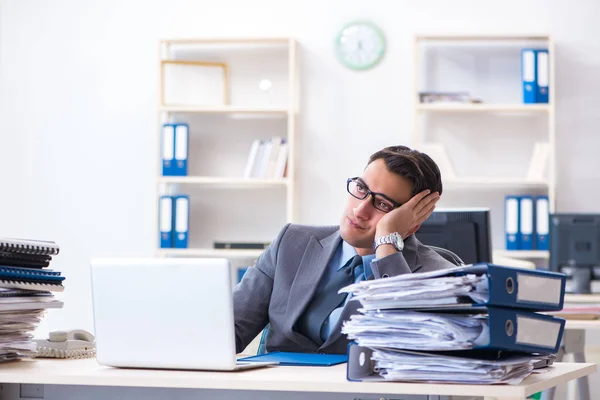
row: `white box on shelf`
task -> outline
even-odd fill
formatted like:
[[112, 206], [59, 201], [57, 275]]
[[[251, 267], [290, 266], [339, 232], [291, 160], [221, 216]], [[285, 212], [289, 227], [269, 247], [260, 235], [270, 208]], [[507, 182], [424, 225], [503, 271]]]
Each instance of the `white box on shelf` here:
[[229, 105], [229, 87], [228, 68], [226, 63], [190, 61], [162, 61], [161, 79], [162, 91], [162, 106], [220, 106]]

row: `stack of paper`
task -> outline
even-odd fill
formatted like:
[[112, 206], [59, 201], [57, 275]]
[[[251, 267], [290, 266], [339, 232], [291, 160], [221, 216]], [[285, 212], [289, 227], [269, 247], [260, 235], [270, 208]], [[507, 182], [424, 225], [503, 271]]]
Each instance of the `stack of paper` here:
[[377, 312], [365, 311], [363, 315], [354, 315], [343, 327], [343, 331], [350, 339], [355, 340], [360, 346], [375, 347], [388, 347], [415, 350], [443, 350], [472, 349], [480, 338], [489, 337], [488, 318], [484, 315], [448, 315], [428, 313], [398, 311]]
[[444, 354], [434, 354], [385, 349], [380, 349], [373, 352], [373, 358], [377, 363], [380, 375], [387, 380], [417, 381], [424, 382], [450, 383], [487, 384], [505, 383], [512, 384], [518, 384], [533, 371], [532, 357], [516, 355], [501, 356], [494, 359], [487, 359], [481, 356], [475, 357], [463, 354], [459, 356]]
[[[349, 293], [363, 305], [342, 327], [342, 332], [358, 346], [371, 350], [374, 371], [386, 380], [485, 383], [518, 383], [531, 373], [539, 355], [556, 353], [560, 347], [565, 323], [563, 319], [535, 312], [537, 310], [555, 310], [563, 307], [565, 275], [543, 271], [534, 271], [488, 264], [478, 264], [446, 270], [402, 275], [396, 277], [366, 281], [351, 285], [341, 290]], [[357, 370], [351, 364], [356, 361], [349, 357], [349, 370]]]
[[41, 321], [46, 309], [63, 307], [63, 302], [55, 299], [53, 293], [64, 289], [62, 283], [64, 279], [58, 271], [46, 269], [49, 265], [53, 255], [58, 254], [59, 248], [55, 243], [29, 240], [0, 238], [0, 362], [36, 356], [36, 344], [33, 340], [33, 333]]

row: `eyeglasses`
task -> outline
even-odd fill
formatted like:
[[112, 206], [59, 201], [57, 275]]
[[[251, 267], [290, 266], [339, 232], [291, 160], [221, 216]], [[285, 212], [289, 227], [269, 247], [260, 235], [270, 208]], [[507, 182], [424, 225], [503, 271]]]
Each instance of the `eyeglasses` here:
[[391, 211], [396, 208], [401, 207], [400, 203], [394, 201], [382, 193], [378, 193], [370, 191], [366, 184], [358, 177], [356, 177], [347, 179], [347, 192], [359, 200], [364, 200], [370, 195], [373, 206], [378, 210], [386, 213]]

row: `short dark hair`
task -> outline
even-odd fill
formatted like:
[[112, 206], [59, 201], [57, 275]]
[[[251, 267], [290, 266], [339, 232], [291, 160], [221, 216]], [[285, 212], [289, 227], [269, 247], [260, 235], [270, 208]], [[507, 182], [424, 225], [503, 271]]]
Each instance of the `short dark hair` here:
[[410, 180], [413, 185], [412, 196], [428, 188], [432, 192], [438, 192], [441, 196], [443, 187], [442, 188], [441, 174], [437, 164], [426, 154], [402, 145], [387, 147], [371, 155], [368, 164], [379, 159], [383, 159], [388, 170]]

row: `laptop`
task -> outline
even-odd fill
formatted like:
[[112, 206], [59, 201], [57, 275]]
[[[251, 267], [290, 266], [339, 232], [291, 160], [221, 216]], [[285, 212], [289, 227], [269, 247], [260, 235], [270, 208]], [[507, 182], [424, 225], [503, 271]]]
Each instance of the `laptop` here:
[[236, 358], [232, 293], [231, 265], [227, 259], [219, 258], [104, 258], [91, 260], [91, 277], [97, 361], [103, 365], [118, 367], [203, 370], [232, 371], [267, 366], [275, 363], [238, 362]]

